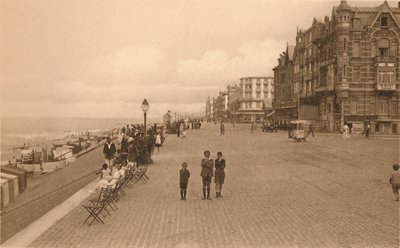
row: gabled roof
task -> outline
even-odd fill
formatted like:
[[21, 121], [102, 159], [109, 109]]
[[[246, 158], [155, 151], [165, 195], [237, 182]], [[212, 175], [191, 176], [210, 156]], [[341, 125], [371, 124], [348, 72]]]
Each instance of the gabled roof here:
[[373, 26], [374, 24], [381, 15], [383, 13], [389, 13], [396, 24], [398, 28], [399, 27], [400, 27], [399, 21], [393, 14], [392, 10], [386, 1], [384, 3], [380, 5], [375, 8], [378, 12], [373, 20], [370, 24], [370, 26]]
[[292, 61], [293, 59], [294, 52], [295, 48], [296, 47], [292, 45], [288, 45], [287, 48], [287, 53], [289, 61]]

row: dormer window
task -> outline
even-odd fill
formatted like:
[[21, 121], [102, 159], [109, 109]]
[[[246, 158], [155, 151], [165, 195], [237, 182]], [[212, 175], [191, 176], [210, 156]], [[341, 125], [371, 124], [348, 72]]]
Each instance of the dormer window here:
[[381, 16], [381, 27], [388, 27], [388, 17], [386, 16]]

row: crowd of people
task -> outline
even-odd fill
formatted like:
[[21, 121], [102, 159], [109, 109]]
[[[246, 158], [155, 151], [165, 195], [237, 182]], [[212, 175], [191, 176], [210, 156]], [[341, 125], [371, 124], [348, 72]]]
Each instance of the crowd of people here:
[[103, 149], [103, 153], [105, 160], [100, 171], [97, 173], [101, 175], [100, 180], [96, 187], [96, 190], [109, 186], [115, 186], [115, 185], [119, 178], [123, 177], [127, 170], [136, 170], [141, 165], [153, 163], [152, 156], [156, 147], [158, 152], [159, 150], [165, 140], [162, 127], [158, 127], [155, 123], [155, 125], [145, 130], [143, 125], [129, 125], [122, 127], [118, 134], [117, 145], [112, 141], [111, 137], [107, 137], [107, 141], [104, 145]]

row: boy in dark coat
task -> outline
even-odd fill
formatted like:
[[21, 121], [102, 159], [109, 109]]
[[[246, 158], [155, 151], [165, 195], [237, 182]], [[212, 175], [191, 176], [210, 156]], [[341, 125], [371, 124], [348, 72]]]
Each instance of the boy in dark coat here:
[[[210, 153], [209, 151], [205, 151], [204, 153], [205, 159], [204, 157], [201, 161], [201, 168], [202, 166], [201, 174], [203, 186], [203, 198], [201, 199], [205, 200], [206, 199], [211, 200], [210, 195], [210, 189], [211, 179], [213, 176], [213, 171], [214, 163], [213, 159], [210, 159]], [[206, 196], [206, 188], [207, 190], [207, 199]]]
[[190, 173], [188, 169], [187, 168], [188, 164], [185, 162], [182, 163], [182, 168], [180, 171], [180, 188], [181, 200], [186, 200], [186, 195], [188, 182], [190, 175]]

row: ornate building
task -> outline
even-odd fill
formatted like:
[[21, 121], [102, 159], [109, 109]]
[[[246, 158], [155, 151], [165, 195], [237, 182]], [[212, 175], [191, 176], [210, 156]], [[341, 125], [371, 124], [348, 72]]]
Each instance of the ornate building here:
[[272, 109], [272, 101], [274, 94], [274, 82], [272, 77], [246, 77], [240, 79], [240, 83], [241, 91], [242, 95], [239, 101], [238, 120], [243, 122], [264, 121], [265, 113], [265, 109]]
[[333, 132], [340, 131], [345, 122], [369, 122], [374, 131], [380, 133], [398, 133], [400, 121], [400, 101], [399, 97], [400, 87], [400, 63], [399, 59], [400, 27], [400, 6], [390, 7], [386, 1], [377, 7], [357, 7], [349, 6], [346, 1], [342, 0], [339, 6], [333, 7], [331, 17], [327, 17], [322, 21], [314, 18], [312, 25], [306, 30], [297, 30], [296, 46], [288, 46], [285, 52], [281, 54], [278, 60], [279, 64], [274, 68], [275, 90], [275, 97], [273, 105], [276, 112], [276, 119], [282, 123], [298, 118], [314, 121], [317, 129]]
[[207, 121], [211, 121], [212, 117], [212, 106], [210, 97], [208, 97], [206, 101], [205, 114], [205, 120]]

